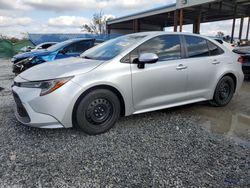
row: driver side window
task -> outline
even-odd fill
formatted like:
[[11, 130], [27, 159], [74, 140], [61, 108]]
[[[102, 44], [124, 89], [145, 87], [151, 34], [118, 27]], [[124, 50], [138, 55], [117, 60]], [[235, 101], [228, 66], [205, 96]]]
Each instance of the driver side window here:
[[139, 58], [140, 54], [147, 53], [154, 53], [158, 55], [159, 59], [159, 61], [166, 61], [170, 60], [179, 59], [181, 58], [181, 46], [180, 37], [177, 35], [166, 35], [162, 36], [156, 37], [147, 41], [138, 47], [129, 54], [124, 58], [123, 58], [122, 62], [126, 63], [130, 62], [131, 63], [137, 63], [133, 61]]

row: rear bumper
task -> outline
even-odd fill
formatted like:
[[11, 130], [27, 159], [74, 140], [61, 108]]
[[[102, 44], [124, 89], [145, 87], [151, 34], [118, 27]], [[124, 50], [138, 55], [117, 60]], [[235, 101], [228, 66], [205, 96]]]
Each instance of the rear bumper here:
[[242, 54], [243, 59], [243, 63], [242, 68], [244, 74], [246, 75], [250, 75], [250, 55], [245, 55], [247, 54], [243, 55]]
[[243, 73], [246, 75], [250, 75], [250, 63], [246, 63], [248, 64], [243, 64], [242, 67]]

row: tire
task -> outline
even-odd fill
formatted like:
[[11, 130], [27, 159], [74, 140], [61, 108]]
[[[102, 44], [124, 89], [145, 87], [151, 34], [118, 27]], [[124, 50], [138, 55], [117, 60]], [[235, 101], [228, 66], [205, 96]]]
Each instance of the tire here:
[[231, 100], [234, 94], [235, 88], [236, 86], [234, 81], [230, 76], [226, 76], [222, 78], [218, 83], [215, 90], [213, 100], [211, 101], [210, 102], [211, 105], [218, 107], [222, 107], [227, 105]]
[[88, 134], [93, 135], [100, 134], [106, 132], [111, 128], [114, 126], [120, 115], [121, 109], [121, 107], [119, 99], [112, 91], [104, 89], [99, 89], [92, 91], [82, 98], [79, 103], [76, 109], [76, 116], [75, 118], [77, 127], [78, 127], [82, 130]]

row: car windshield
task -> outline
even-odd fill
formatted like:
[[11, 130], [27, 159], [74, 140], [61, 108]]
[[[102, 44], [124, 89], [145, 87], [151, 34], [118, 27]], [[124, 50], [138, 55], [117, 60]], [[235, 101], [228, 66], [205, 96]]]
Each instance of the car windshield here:
[[39, 49], [44, 43], [42, 43], [38, 45], [34, 48], [36, 49]]
[[143, 38], [147, 36], [145, 35], [127, 35], [125, 36], [119, 37], [106, 42], [95, 47], [85, 52], [80, 56], [87, 59], [104, 60], [109, 60], [115, 57], [124, 51]]
[[64, 47], [66, 45], [72, 43], [72, 41], [70, 40], [66, 40], [68, 41], [61, 42], [51, 46], [48, 48], [46, 49], [49, 51], [57, 51]]

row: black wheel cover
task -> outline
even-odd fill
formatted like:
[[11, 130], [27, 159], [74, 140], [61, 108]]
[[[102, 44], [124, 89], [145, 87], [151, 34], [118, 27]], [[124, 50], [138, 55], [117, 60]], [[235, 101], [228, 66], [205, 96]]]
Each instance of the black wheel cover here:
[[120, 116], [121, 108], [120, 102], [118, 96], [113, 92], [109, 90], [105, 89], [96, 89], [79, 98], [79, 102], [76, 107], [76, 112], [72, 115], [75, 116], [75, 125], [80, 128], [85, 132], [89, 134], [94, 135], [103, 133], [107, 131], [114, 126], [116, 122]]
[[113, 113], [113, 107], [111, 103], [108, 99], [102, 98], [98, 98], [96, 99], [88, 105], [88, 107], [86, 110], [86, 118], [90, 124], [91, 123], [100, 126], [102, 126], [102, 124], [109, 120]]

